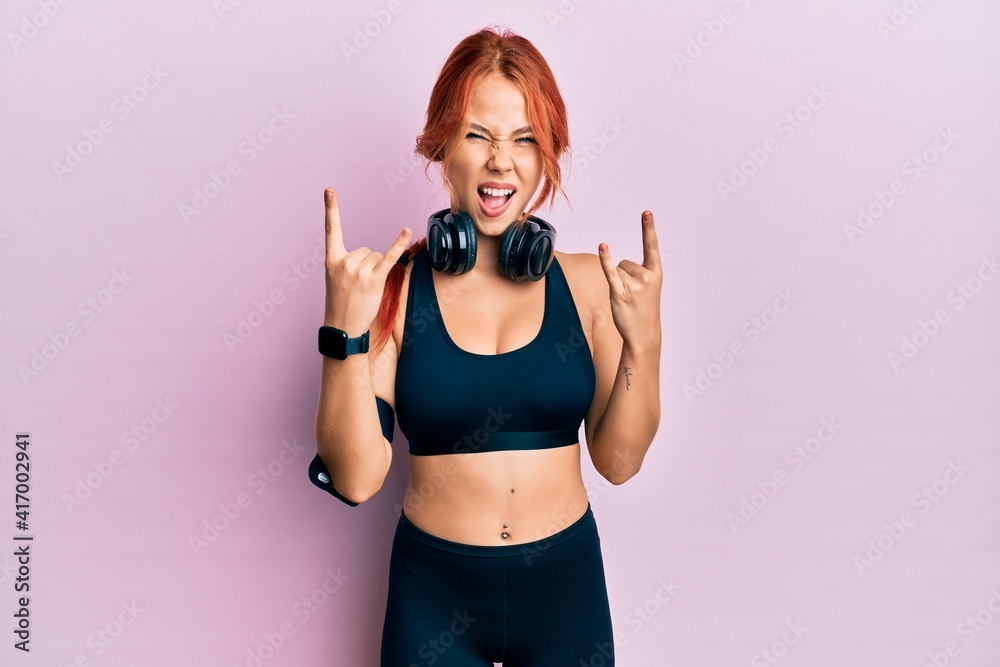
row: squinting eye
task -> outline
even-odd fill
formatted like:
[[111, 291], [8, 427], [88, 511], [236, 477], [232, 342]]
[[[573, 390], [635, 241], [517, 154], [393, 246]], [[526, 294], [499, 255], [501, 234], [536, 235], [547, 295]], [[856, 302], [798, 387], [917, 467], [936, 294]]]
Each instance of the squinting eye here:
[[518, 141], [522, 141], [522, 140], [529, 143], [533, 143], [537, 144], [538, 143], [535, 138], [531, 137], [523, 137], [516, 140]]
[[469, 132], [466, 136], [466, 138], [476, 138], [486, 140], [484, 139], [486, 138], [479, 134], [473, 132]]

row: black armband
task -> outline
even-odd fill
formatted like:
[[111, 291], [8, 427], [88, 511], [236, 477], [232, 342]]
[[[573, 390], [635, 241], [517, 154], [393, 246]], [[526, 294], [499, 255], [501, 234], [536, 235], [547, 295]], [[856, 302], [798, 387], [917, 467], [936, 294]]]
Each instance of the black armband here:
[[[359, 504], [344, 497], [334, 489], [328, 469], [317, 452], [309, 466], [308, 474], [310, 481], [319, 488], [326, 491], [350, 506], [355, 507]], [[376, 403], [383, 435], [391, 444], [394, 434], [394, 411], [387, 401], [376, 396]]]

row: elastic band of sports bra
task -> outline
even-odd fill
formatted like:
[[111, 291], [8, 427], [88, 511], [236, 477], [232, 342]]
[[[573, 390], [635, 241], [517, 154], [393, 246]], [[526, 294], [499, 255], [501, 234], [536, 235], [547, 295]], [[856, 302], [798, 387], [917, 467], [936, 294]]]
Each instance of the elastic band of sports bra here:
[[548, 550], [567, 542], [584, 530], [596, 528], [596, 523], [590, 503], [588, 502], [586, 511], [580, 518], [567, 527], [547, 537], [527, 543], [495, 546], [466, 544], [452, 541], [430, 534], [414, 525], [401, 510], [398, 527], [409, 536], [431, 547], [463, 555], [478, 557], [527, 557], [544, 554]]
[[529, 450], [554, 448], [576, 444], [579, 440], [578, 429], [568, 429], [548, 431], [511, 431], [487, 432], [484, 438], [477, 438], [474, 434], [461, 440], [446, 441], [416, 438], [408, 440], [410, 453], [414, 455], [431, 455], [473, 453], [512, 450]]

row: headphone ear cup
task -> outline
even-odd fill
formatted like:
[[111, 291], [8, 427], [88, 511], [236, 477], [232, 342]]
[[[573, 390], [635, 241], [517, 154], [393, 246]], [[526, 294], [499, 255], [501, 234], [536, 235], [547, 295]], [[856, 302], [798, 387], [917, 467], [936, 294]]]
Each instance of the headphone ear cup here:
[[501, 240], [499, 262], [501, 271], [508, 279], [519, 282], [526, 280], [536, 282], [542, 279], [553, 261], [556, 232], [554, 226], [535, 216], [529, 216], [524, 224], [513, 223], [505, 232]]
[[449, 225], [444, 220], [444, 215], [448, 210], [442, 210], [428, 217], [426, 234], [428, 257], [431, 265], [435, 271], [446, 271], [450, 265], [455, 252], [455, 241]]
[[427, 248], [431, 265], [436, 271], [458, 274], [466, 272], [474, 266], [476, 257], [476, 233], [474, 221], [465, 213], [451, 214], [449, 209], [444, 209], [429, 216], [427, 226]]
[[477, 232], [474, 222], [470, 216], [463, 212], [459, 212], [455, 227], [459, 242], [459, 251], [456, 263], [457, 268], [455, 273], [460, 274], [471, 270], [475, 265], [477, 254]]
[[498, 261], [500, 273], [510, 280], [517, 280], [516, 275], [516, 268], [512, 260], [511, 251], [517, 236], [518, 224], [516, 221], [506, 228], [500, 240]]
[[526, 222], [522, 226], [516, 220], [504, 232], [502, 236], [499, 251], [499, 265], [501, 273], [507, 278], [518, 283], [525, 279], [523, 264], [522, 249], [528, 234], [538, 229], [536, 225], [533, 230], [528, 228], [533, 224]]

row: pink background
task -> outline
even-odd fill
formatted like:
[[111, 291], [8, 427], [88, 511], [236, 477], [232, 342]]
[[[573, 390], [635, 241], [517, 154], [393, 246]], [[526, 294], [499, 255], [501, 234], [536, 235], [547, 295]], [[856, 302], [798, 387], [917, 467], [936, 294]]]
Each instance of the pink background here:
[[[1000, 660], [1000, 536], [998, 422], [998, 230], [1000, 6], [990, 1], [778, 3], [774, 0], [654, 3], [506, 2], [489, 11], [477, 3], [232, 2], [128, 3], [15, 1], [4, 4], [0, 270], [2, 437], [0, 581], [4, 665], [254, 665], [295, 665], [376, 665], [390, 544], [407, 476], [406, 444], [396, 429], [394, 468], [379, 495], [351, 510], [308, 483], [321, 364], [314, 338], [323, 313], [323, 187], [339, 190], [346, 244], [385, 250], [404, 224], [423, 238], [427, 214], [447, 204], [435, 169], [430, 180], [407, 164], [438, 69], [457, 40], [490, 23], [513, 27], [546, 55], [568, 105], [574, 156], [566, 201], [538, 213], [558, 227], [561, 251], [594, 253], [607, 240], [614, 261], [641, 260], [640, 212], [653, 210], [663, 253], [662, 421], [640, 474], [614, 488], [583, 464], [602, 538], [620, 665], [996, 666]], [[31, 654], [13, 650], [14, 435], [31, 432]], [[213, 521], [224, 528], [197, 550], [190, 543]], [[21, 378], [36, 352], [49, 356], [40, 372]], [[72, 149], [83, 156], [66, 174], [57, 173]], [[861, 206], [874, 216], [850, 234]], [[246, 340], [227, 343], [250, 318]], [[230, 161], [239, 173], [220, 179]]]

